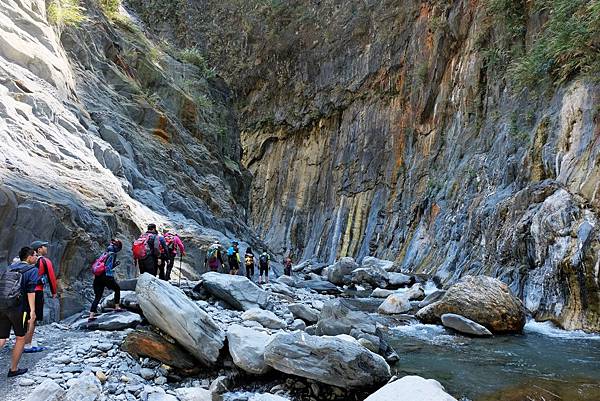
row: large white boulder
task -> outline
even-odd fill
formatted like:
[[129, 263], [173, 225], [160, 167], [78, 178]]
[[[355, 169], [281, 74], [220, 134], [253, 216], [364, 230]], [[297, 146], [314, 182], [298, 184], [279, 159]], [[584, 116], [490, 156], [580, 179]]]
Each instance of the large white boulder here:
[[393, 293], [387, 297], [383, 303], [378, 307], [378, 312], [384, 314], [399, 314], [408, 312], [411, 308], [410, 302], [405, 295], [401, 294]]
[[224, 346], [225, 334], [209, 315], [191, 300], [179, 289], [164, 281], [145, 273], [139, 277], [136, 288], [138, 299], [145, 316], [150, 323], [167, 333], [199, 360], [209, 365], [217, 361], [220, 349]]
[[264, 357], [266, 345], [272, 337], [264, 332], [234, 324], [228, 328], [227, 335], [229, 351], [233, 359], [234, 364], [247, 372], [254, 374], [265, 374], [270, 368], [265, 362]]
[[442, 385], [434, 379], [425, 379], [419, 376], [406, 376], [391, 383], [387, 384], [365, 399], [365, 401], [458, 401], [453, 397], [446, 393]]
[[255, 321], [261, 324], [262, 326], [273, 329], [279, 329], [284, 328], [287, 326], [286, 322], [278, 317], [272, 312], [264, 310], [258, 308], [254, 308], [248, 310], [241, 315], [242, 319], [248, 321]]
[[45, 379], [42, 383], [38, 385], [35, 389], [24, 401], [58, 401], [62, 400], [65, 392], [54, 380], [50, 379]]
[[278, 371], [311, 379], [328, 384], [346, 388], [369, 386], [386, 381], [390, 376], [390, 367], [382, 357], [370, 351], [353, 339], [327, 336], [313, 336], [303, 332], [298, 331], [291, 333], [275, 334], [266, 347], [265, 356], [266, 363]]
[[240, 310], [248, 310], [254, 308], [265, 308], [268, 301], [268, 293], [255, 284], [244, 276], [235, 276], [213, 272], [209, 272], [202, 275], [203, 283], [203, 287], [216, 297], [225, 301], [233, 307]]

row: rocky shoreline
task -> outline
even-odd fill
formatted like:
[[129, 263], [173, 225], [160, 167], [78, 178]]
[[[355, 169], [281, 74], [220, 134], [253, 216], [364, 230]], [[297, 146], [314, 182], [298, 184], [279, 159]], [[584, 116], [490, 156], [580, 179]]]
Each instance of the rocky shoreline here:
[[182, 280], [179, 289], [176, 283], [167, 283], [145, 273], [136, 280], [135, 291], [124, 291], [122, 304], [128, 311], [119, 313], [112, 311], [112, 293], [102, 301], [103, 314], [91, 322], [77, 315], [52, 326], [55, 330], [76, 331], [77, 336], [65, 349], [53, 354], [17, 383], [21, 386], [38, 386], [27, 401], [45, 401], [83, 397], [87, 400], [163, 401], [213, 400], [232, 401], [321, 400], [392, 401], [415, 390], [415, 400], [456, 400], [438, 382], [415, 376], [395, 377], [391, 368], [400, 358], [385, 340], [388, 328], [424, 321], [440, 323], [464, 335], [482, 336], [523, 330], [526, 310], [502, 283], [488, 277], [469, 277], [445, 291], [437, 289], [424, 277], [394, 272], [393, 263], [367, 257], [360, 266], [350, 258], [344, 258], [330, 267], [306, 263], [296, 267], [293, 277], [282, 276], [260, 287], [244, 277], [206, 272], [199, 281]]

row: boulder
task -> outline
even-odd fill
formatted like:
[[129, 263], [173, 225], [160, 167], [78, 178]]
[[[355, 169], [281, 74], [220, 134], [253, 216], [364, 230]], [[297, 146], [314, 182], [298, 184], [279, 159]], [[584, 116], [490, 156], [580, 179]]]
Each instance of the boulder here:
[[328, 335], [349, 334], [352, 329], [357, 329], [363, 332], [374, 334], [376, 327], [376, 322], [371, 316], [364, 312], [355, 310], [345, 300], [339, 299], [335, 299], [325, 303], [325, 305], [321, 312], [315, 331], [317, 335]]
[[414, 283], [410, 288], [397, 290], [396, 293], [400, 295], [405, 297], [408, 300], [423, 300], [425, 297], [425, 292], [421, 284], [419, 283]]
[[[141, 310], [135, 291], [120, 291], [120, 305], [126, 309], [137, 313], [141, 313]], [[114, 292], [103, 299], [100, 306], [102, 310], [110, 309], [114, 309], [115, 305], [114, 300]]]
[[335, 285], [331, 282], [320, 279], [314, 279], [310, 280], [306, 280], [297, 282], [296, 287], [311, 289], [317, 292], [327, 294], [332, 294], [336, 295], [341, 293], [340, 289]]
[[371, 297], [380, 298], [386, 298], [390, 295], [394, 293], [394, 291], [385, 289], [377, 288], [371, 293]]
[[394, 264], [394, 262], [392, 261], [380, 259], [371, 256], [367, 256], [362, 260], [361, 267], [366, 268], [370, 268], [374, 267], [382, 269], [386, 271], [391, 271], [392, 268]]
[[190, 370], [194, 368], [197, 363], [190, 353], [185, 350], [172, 339], [168, 340], [164, 337], [152, 331], [146, 330], [137, 330], [127, 335], [122, 345], [122, 349], [137, 358], [142, 357], [149, 357], [157, 360], [169, 366], [184, 370]]
[[299, 303], [288, 304], [288, 308], [295, 318], [299, 318], [307, 322], [312, 324], [317, 322], [319, 317], [319, 311], [310, 307], [307, 305]]
[[135, 291], [137, 284], [137, 279], [127, 279], [125, 280], [119, 280], [119, 286], [121, 291]]
[[254, 394], [247, 400], [250, 401], [289, 401], [289, 399], [287, 398], [282, 397], [278, 395], [266, 393], [261, 393], [263, 394]]
[[404, 376], [403, 378], [387, 384], [366, 398], [365, 401], [457, 401], [455, 398], [446, 393], [442, 385], [434, 379], [427, 379], [417, 376]]
[[355, 284], [367, 284], [374, 288], [386, 288], [388, 284], [387, 277], [387, 272], [381, 268], [377, 266], [374, 266], [366, 268], [361, 268], [357, 269], [352, 272], [351, 282]]
[[89, 322], [87, 318], [81, 319], [73, 324], [72, 328], [76, 329], [93, 330], [105, 330], [110, 331], [123, 330], [129, 328], [134, 328], [142, 322], [142, 317], [137, 313], [126, 311], [118, 312], [104, 313], [96, 316], [96, 320]]
[[265, 374], [270, 368], [265, 362], [264, 357], [266, 345], [272, 337], [265, 333], [235, 324], [228, 327], [227, 335], [229, 351], [233, 359], [234, 364], [249, 373], [256, 374]]
[[418, 307], [420, 308], [424, 308], [424, 307], [433, 303], [440, 300], [444, 295], [447, 292], [444, 290], [437, 290], [428, 295], [419, 303]]
[[293, 299], [295, 295], [295, 292], [288, 285], [273, 281], [269, 285], [268, 283], [268, 287], [271, 291], [282, 294]]
[[409, 302], [407, 297], [403, 293], [402, 295], [394, 293], [388, 296], [382, 304], [378, 307], [378, 312], [384, 314], [400, 314], [408, 312], [411, 308], [410, 302]]
[[521, 332], [525, 324], [526, 317], [524, 307], [520, 300], [513, 295], [505, 284], [495, 278], [484, 276], [466, 276], [463, 280], [449, 288], [442, 299], [419, 310], [416, 316], [424, 323], [440, 323], [442, 314], [451, 313], [461, 315], [486, 327], [493, 333], [500, 333]]
[[268, 365], [281, 372], [311, 379], [328, 384], [341, 387], [360, 387], [372, 385], [386, 381], [390, 376], [390, 367], [381, 356], [371, 352], [353, 339], [326, 336], [322, 337], [309, 335], [304, 332], [295, 332], [275, 335], [266, 347], [265, 360]]
[[492, 336], [492, 334], [488, 329], [481, 325], [473, 321], [462, 316], [456, 314], [452, 314], [448, 313], [441, 316], [441, 321], [444, 326], [455, 330], [461, 333], [466, 334], [473, 336], [485, 337]]
[[350, 274], [359, 267], [359, 266], [352, 257], [343, 257], [333, 265], [327, 270], [327, 279], [332, 283], [338, 285], [348, 284], [350, 281]]
[[174, 390], [175, 393], [179, 401], [212, 401], [212, 394], [210, 390], [198, 387], [192, 387], [190, 388], [179, 388]]
[[179, 289], [162, 280], [158, 279], [144, 272], [138, 279], [136, 291], [143, 313], [149, 322], [171, 336], [197, 359], [209, 365], [217, 361], [220, 349], [224, 346], [225, 334], [209, 315], [191, 300]]
[[285, 275], [278, 277], [275, 281], [282, 284], [286, 285], [290, 287], [295, 287], [296, 285], [296, 280], [293, 278], [289, 276]]
[[306, 323], [302, 320], [300, 319], [296, 319], [289, 325], [288, 329], [292, 331], [297, 330], [305, 330], [307, 326], [306, 327]]
[[273, 329], [281, 329], [287, 326], [286, 322], [278, 317], [272, 312], [264, 310], [258, 308], [254, 308], [248, 310], [241, 315], [242, 319], [245, 320], [255, 321], [261, 324], [262, 326]]
[[96, 401], [100, 400], [102, 387], [100, 381], [92, 374], [81, 374], [73, 383], [66, 393], [61, 401]]
[[411, 282], [414, 282], [414, 277], [406, 274], [392, 272], [388, 272], [388, 281], [390, 286], [395, 287], [399, 287], [406, 286], [411, 284]]
[[54, 380], [50, 379], [46, 379], [36, 387], [32, 393], [24, 400], [27, 401], [61, 401], [65, 393], [65, 392]]
[[265, 308], [268, 301], [268, 294], [266, 292], [244, 276], [235, 276], [226, 274], [222, 274], [214, 272], [210, 272], [202, 275], [203, 283], [203, 287], [216, 297], [225, 301], [233, 307], [239, 310], [248, 310], [254, 308]]

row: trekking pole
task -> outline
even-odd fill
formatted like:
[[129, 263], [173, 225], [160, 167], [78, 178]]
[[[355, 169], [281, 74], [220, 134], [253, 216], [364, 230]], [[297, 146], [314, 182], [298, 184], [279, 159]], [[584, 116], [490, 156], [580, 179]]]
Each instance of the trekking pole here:
[[182, 258], [183, 256], [180, 252], [180, 260], [179, 271], [180, 269], [179, 274], [179, 288], [181, 288], [181, 283], [182, 269], [181, 271], [182, 267]]

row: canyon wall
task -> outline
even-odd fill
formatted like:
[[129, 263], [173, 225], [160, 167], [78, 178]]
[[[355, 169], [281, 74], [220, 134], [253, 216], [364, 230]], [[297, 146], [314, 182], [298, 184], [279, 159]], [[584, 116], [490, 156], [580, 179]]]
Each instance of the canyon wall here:
[[201, 270], [204, 258], [202, 247], [214, 239], [253, 238], [251, 231], [245, 223], [251, 175], [241, 165], [241, 148], [229, 90], [223, 82], [191, 57], [182, 57], [180, 52], [145, 34], [126, 13], [100, 7], [97, 1], [46, 3], [40, 0], [8, 0], [0, 3], [0, 218], [0, 265], [9, 264], [21, 248], [35, 239], [50, 241], [50, 257], [59, 269], [60, 305], [49, 301], [51, 320], [80, 311], [92, 294], [90, 265], [113, 237], [121, 238], [124, 244], [118, 276], [122, 278], [137, 274], [131, 259], [131, 243], [150, 222], [177, 230], [188, 247], [189, 257], [184, 265], [189, 277]]
[[434, 274], [447, 284], [467, 274], [486, 274], [502, 278], [522, 298], [537, 320], [552, 320], [569, 329], [600, 330], [598, 196], [600, 172], [600, 89], [591, 72], [598, 71], [597, 48], [598, 7], [589, 2], [488, 0], [430, 1], [245, 1], [181, 0], [168, 2], [131, 0], [127, 2], [160, 36], [179, 44], [201, 48], [232, 88], [242, 130], [243, 164], [255, 175], [250, 196], [250, 223], [272, 248], [279, 252], [291, 251], [296, 260], [314, 258], [327, 262], [346, 255], [361, 258], [369, 254], [395, 261], [399, 269]]

